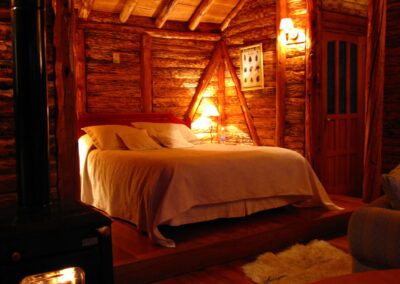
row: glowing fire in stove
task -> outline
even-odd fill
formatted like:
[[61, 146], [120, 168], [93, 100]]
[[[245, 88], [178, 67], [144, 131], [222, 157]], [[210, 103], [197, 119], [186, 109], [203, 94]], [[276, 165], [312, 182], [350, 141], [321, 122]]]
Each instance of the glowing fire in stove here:
[[85, 273], [81, 268], [77, 267], [73, 267], [60, 270], [33, 275], [25, 277], [19, 284], [85, 284]]

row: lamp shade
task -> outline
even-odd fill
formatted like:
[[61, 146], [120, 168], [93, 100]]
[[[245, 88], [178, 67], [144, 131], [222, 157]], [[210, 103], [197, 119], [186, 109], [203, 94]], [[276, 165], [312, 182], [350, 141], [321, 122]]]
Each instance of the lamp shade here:
[[289, 30], [293, 29], [294, 25], [293, 26], [293, 22], [291, 18], [282, 18], [280, 22], [280, 29], [283, 30], [289, 31]]
[[209, 104], [205, 106], [202, 113], [202, 116], [210, 117], [213, 116], [218, 116], [220, 115], [216, 107], [212, 104]]

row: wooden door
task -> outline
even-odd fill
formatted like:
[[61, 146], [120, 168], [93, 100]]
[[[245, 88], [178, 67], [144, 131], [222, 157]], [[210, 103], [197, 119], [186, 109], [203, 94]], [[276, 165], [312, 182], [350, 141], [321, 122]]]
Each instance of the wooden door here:
[[325, 32], [323, 36], [321, 80], [320, 121], [320, 167], [319, 171], [321, 180], [329, 193], [361, 196], [362, 186], [363, 129], [364, 92], [363, 79], [365, 54], [364, 50], [365, 42], [364, 37], [335, 33]]

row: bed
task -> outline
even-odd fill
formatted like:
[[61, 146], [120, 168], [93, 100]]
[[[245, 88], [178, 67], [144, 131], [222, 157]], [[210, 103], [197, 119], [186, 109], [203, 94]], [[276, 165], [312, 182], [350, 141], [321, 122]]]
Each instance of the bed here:
[[[79, 127], [87, 132], [80, 132], [79, 145], [81, 184], [81, 198], [83, 202], [105, 211], [110, 215], [136, 224], [138, 230], [145, 231], [153, 242], [166, 247], [175, 247], [174, 241], [163, 236], [158, 229], [158, 225], [169, 225], [174, 226], [223, 218], [242, 217], [256, 212], [295, 203], [304, 206], [323, 206], [330, 210], [340, 210], [329, 198], [320, 182], [307, 161], [300, 154], [284, 148], [228, 145], [216, 144], [199, 144], [194, 139], [186, 123], [168, 114], [90, 114], [79, 119]], [[105, 140], [117, 137], [112, 143], [121, 143], [108, 148], [100, 144], [97, 137], [90, 132], [95, 126], [102, 129]], [[171, 136], [173, 132], [173, 143], [161, 135]], [[149, 136], [155, 144], [147, 145], [152, 141], [142, 142]], [[130, 145], [133, 140], [141, 145], [134, 147]], [[145, 135], [139, 139], [137, 133]], [[134, 135], [123, 133], [125, 131]]]

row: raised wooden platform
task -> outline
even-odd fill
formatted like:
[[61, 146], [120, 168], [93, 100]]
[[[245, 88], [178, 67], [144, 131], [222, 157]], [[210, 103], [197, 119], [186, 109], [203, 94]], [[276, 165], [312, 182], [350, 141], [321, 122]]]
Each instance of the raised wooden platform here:
[[364, 205], [359, 199], [345, 196], [331, 196], [332, 200], [345, 209], [340, 211], [327, 211], [321, 208], [298, 208], [290, 206], [266, 211], [243, 218], [227, 219], [187, 225], [176, 227], [162, 227], [162, 231], [166, 236], [175, 240], [177, 247], [173, 249], [153, 245], [146, 236], [138, 232], [133, 225], [120, 221], [113, 222], [114, 275], [116, 284], [127, 283], [145, 283], [200, 269], [206, 267], [258, 254], [265, 251], [278, 250], [298, 242], [306, 242], [312, 239], [329, 237], [342, 234], [346, 232], [348, 220], [351, 214], [355, 209]]

